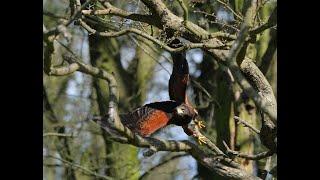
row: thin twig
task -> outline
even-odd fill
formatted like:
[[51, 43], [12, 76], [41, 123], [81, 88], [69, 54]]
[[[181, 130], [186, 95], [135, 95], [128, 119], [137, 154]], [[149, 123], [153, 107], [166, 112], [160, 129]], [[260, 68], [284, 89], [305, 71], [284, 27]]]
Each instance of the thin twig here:
[[61, 15], [57, 15], [51, 12], [44, 10], [43, 13], [43, 15], [53, 18], [60, 19], [69, 20], [67, 18]]
[[237, 123], [241, 123], [242, 124], [246, 127], [247, 127], [251, 130], [258, 134], [260, 134], [260, 131], [244, 120], [243, 120], [239, 117], [238, 116], [234, 116], [234, 120], [235, 119]]
[[220, 1], [222, 0], [217, 0], [217, 2], [219, 2], [221, 4], [233, 13], [236, 17], [242, 21], [243, 20], [242, 16], [235, 12], [229, 5], [224, 2]]
[[277, 7], [275, 7], [270, 16], [267, 22], [251, 30], [250, 31], [250, 35], [255, 35], [260, 33], [267, 29], [271, 28], [275, 26], [276, 26], [277, 22]]
[[225, 141], [223, 141], [223, 145], [225, 146], [227, 152], [225, 152], [229, 155], [232, 155], [233, 156], [242, 158], [250, 160], [258, 160], [263, 159], [267, 157], [271, 156], [276, 152], [270, 151], [266, 151], [258, 154], [252, 155], [243, 153], [236, 151], [231, 150], [228, 146]]
[[161, 68], [165, 70], [168, 74], [170, 74], [169, 70], [168, 70], [163, 66], [161, 62], [158, 61], [156, 57], [153, 56], [153, 55], [140, 45], [140, 43], [133, 37], [129, 35], [129, 38], [132, 39], [133, 42], [142, 50], [153, 60], [158, 64], [159, 64]]
[[59, 133], [49, 132], [47, 133], [43, 133], [43, 137], [52, 136], [67, 137], [76, 137], [72, 134], [65, 134]]
[[68, 161], [64, 159], [60, 158], [50, 155], [49, 155], [45, 157], [50, 158], [56, 159], [62, 162], [67, 165], [76, 170], [79, 169], [83, 172], [88, 174], [91, 175], [96, 176], [94, 177], [99, 178], [107, 180], [113, 180], [113, 178], [112, 177], [100, 175], [95, 172], [84, 167], [78, 164], [71, 162]]

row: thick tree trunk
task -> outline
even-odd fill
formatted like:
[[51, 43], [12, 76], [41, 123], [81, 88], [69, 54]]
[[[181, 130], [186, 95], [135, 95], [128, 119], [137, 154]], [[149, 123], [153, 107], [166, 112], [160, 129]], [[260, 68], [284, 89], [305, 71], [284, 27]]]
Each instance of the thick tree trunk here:
[[[138, 152], [136, 147], [129, 146], [113, 142], [108, 137], [105, 131], [102, 131], [105, 144], [106, 167], [106, 175], [108, 176], [120, 178], [126, 178], [130, 177], [135, 180], [138, 177], [137, 170], [139, 166], [139, 162], [137, 158], [137, 154]], [[120, 86], [120, 98], [125, 100], [128, 95], [128, 90], [126, 87], [124, 77], [125, 79], [125, 71], [122, 69], [120, 59], [119, 48], [115, 39], [98, 38], [91, 36], [89, 38], [90, 55], [91, 63], [95, 66], [106, 70], [114, 72], [116, 76]], [[93, 79], [93, 85], [97, 95], [97, 99], [99, 110], [101, 115], [107, 114], [108, 104], [108, 89], [104, 81], [96, 79]], [[123, 105], [129, 103], [120, 104], [120, 111], [128, 108]], [[122, 156], [118, 156], [119, 153]]]

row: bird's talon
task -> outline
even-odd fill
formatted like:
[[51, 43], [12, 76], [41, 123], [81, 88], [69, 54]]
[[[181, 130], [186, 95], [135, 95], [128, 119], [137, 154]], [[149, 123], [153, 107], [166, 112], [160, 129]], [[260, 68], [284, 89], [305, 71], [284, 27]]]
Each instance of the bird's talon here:
[[206, 144], [207, 144], [205, 140], [206, 138], [206, 137], [202, 135], [198, 135], [200, 136], [197, 136], [198, 142], [201, 146], [203, 144], [201, 143]]
[[199, 120], [195, 119], [197, 120], [194, 120], [194, 121], [199, 128], [200, 129], [204, 128], [205, 126], [203, 121]]

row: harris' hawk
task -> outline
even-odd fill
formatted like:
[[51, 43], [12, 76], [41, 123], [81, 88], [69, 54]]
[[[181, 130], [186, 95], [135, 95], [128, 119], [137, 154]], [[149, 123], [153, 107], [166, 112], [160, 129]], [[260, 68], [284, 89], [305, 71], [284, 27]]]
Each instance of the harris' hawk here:
[[[196, 117], [196, 112], [186, 104], [174, 101], [163, 101], [159, 102], [156, 102], [145, 105], [129, 113], [120, 115], [120, 119], [123, 125], [127, 127], [133, 132], [138, 134], [144, 137], [149, 135], [153, 133], [159, 129], [165, 126], [170, 124], [174, 124], [179, 126], [190, 123], [192, 119]], [[98, 118], [93, 120], [95, 121], [108, 131], [115, 133], [111, 128], [112, 126], [108, 125], [108, 121]]]

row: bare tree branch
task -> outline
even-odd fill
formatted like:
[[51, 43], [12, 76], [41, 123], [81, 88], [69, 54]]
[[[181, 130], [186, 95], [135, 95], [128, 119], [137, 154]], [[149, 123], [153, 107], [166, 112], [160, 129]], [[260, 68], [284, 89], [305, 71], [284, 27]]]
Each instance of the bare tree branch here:
[[96, 30], [90, 27], [90, 26], [80, 19], [78, 20], [79, 24], [91, 34], [104, 37], [117, 37], [128, 34], [129, 33], [133, 33], [140, 36], [145, 38], [155, 43], [166, 50], [170, 52], [175, 52], [184, 51], [190, 49], [198, 48], [211, 49], [222, 49], [228, 47], [228, 44], [216, 45], [218, 46], [207, 43], [191, 43], [185, 44], [182, 46], [178, 48], [173, 48], [167, 45], [163, 42], [148, 34], [140, 30], [135, 28], [131, 28], [125, 29], [115, 32], [99, 32]]
[[82, 10], [82, 14], [87, 15], [115, 15], [120, 17], [129, 19], [141, 22], [144, 22], [150, 25], [154, 25], [160, 28], [159, 22], [158, 24], [157, 21], [154, 20], [154, 16], [150, 15], [136, 14], [137, 13], [128, 12], [113, 6], [108, 2], [104, 1], [102, 2], [106, 9], [98, 10]]
[[46, 11], [45, 9], [43, 12], [43, 15], [47, 16], [52, 18], [61, 19], [67, 20], [67, 18], [63, 16], [54, 14], [54, 13]]
[[[277, 108], [277, 104], [276, 99], [273, 93], [272, 87], [271, 86], [263, 74], [255, 64], [250, 59], [246, 58], [242, 61], [242, 62], [240, 66], [242, 71], [249, 80], [254, 86], [254, 87], [258, 92], [264, 101], [265, 108], [269, 110], [276, 116]], [[276, 124], [276, 118], [271, 118], [274, 116], [269, 116], [273, 123]]]
[[224, 2], [220, 0], [217, 0], [217, 2], [219, 2], [221, 4], [233, 13], [239, 20], [243, 20], [243, 17], [234, 11], [229, 5]]
[[271, 156], [276, 152], [270, 151], [263, 152], [255, 155], [253, 155], [247, 154], [236, 151], [231, 150], [225, 142], [223, 140], [223, 143], [226, 149], [228, 155], [234, 156], [250, 160], [258, 160], [263, 159], [267, 157]]
[[270, 34], [271, 38], [269, 42], [268, 47], [266, 51], [263, 56], [262, 55], [261, 62], [259, 68], [264, 75], [266, 75], [268, 71], [274, 56], [276, 52], [277, 46], [277, 35], [275, 30], [270, 30]]
[[75, 63], [73, 63], [69, 65], [64, 67], [55, 68], [51, 68], [50, 73], [49, 71], [49, 75], [59, 76], [63, 76], [71, 74], [79, 69], [79, 65]]
[[234, 116], [234, 118], [236, 121], [237, 122], [242, 124], [246, 127], [247, 127], [253, 131], [258, 134], [260, 133], [260, 131], [244, 120], [243, 121], [240, 117]]
[[74, 137], [74, 135], [70, 134], [66, 134], [51, 132], [47, 132], [49, 133], [45, 133], [44, 132], [43, 137], [52, 136], [67, 137]]
[[277, 7], [275, 7], [268, 20], [268, 21], [260, 26], [253, 28], [255, 29], [250, 30], [250, 35], [253, 35], [258, 34], [264, 31], [265, 30], [273, 27], [276, 26], [277, 22]]

